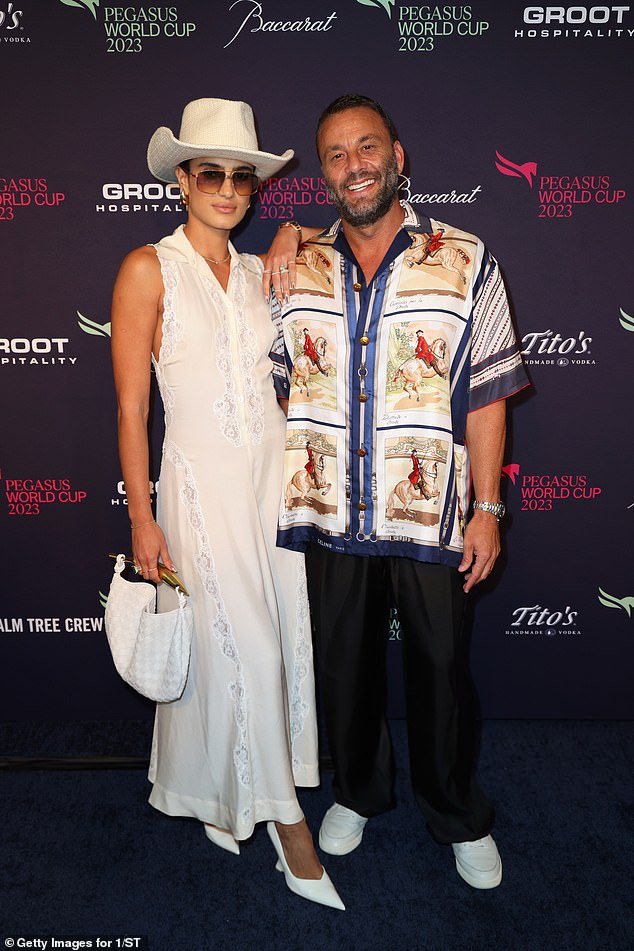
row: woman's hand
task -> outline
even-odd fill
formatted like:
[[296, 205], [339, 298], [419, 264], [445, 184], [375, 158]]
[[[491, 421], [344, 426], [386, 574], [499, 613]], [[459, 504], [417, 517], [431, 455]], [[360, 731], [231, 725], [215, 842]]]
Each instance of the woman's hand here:
[[132, 554], [136, 569], [142, 573], [144, 579], [158, 583], [159, 579], [158, 575], [157, 562], [160, 561], [174, 572], [176, 568], [171, 558], [163, 532], [155, 521], [149, 521], [132, 528]]
[[280, 302], [288, 302], [291, 291], [295, 288], [296, 274], [295, 260], [300, 243], [299, 235], [295, 227], [280, 227], [277, 232], [267, 253], [261, 257], [264, 262], [263, 291], [267, 304], [273, 288], [276, 298]]

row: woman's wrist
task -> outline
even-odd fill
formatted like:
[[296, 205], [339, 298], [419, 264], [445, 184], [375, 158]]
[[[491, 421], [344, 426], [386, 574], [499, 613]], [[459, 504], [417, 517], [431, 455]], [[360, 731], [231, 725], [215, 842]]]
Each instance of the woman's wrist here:
[[301, 244], [303, 235], [302, 228], [299, 222], [295, 220], [288, 220], [280, 224], [278, 230], [280, 230], [288, 228], [292, 228], [296, 233], [298, 237], [298, 243]]

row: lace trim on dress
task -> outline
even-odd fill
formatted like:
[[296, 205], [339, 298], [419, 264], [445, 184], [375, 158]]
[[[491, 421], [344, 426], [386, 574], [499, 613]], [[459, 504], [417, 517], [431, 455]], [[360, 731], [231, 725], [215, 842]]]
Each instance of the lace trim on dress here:
[[[233, 760], [238, 779], [243, 786], [250, 787], [251, 775], [249, 752], [247, 744], [247, 707], [242, 665], [233, 635], [232, 628], [221, 593], [197, 488], [190, 466], [180, 449], [166, 438], [163, 455], [175, 466], [184, 471], [184, 484], [180, 491], [181, 500], [186, 510], [189, 523], [197, 537], [198, 541], [195, 563], [205, 591], [215, 604], [216, 616], [212, 624], [212, 631], [224, 655], [234, 663], [236, 674], [235, 680], [228, 684], [228, 690], [233, 702], [235, 720], [238, 728], [238, 741], [233, 752]], [[249, 814], [252, 807], [248, 806], [244, 814]]]
[[246, 277], [244, 267], [235, 268], [235, 295], [234, 299], [238, 323], [238, 337], [241, 367], [246, 391], [246, 400], [249, 411], [248, 426], [250, 439], [253, 444], [260, 444], [264, 430], [264, 406], [262, 397], [257, 390], [254, 383], [253, 374], [257, 359], [254, 343], [256, 338], [254, 328], [246, 321]]
[[312, 669], [312, 644], [308, 634], [309, 628], [309, 605], [304, 557], [297, 557], [296, 639], [293, 678], [293, 684], [289, 700], [290, 712], [290, 727], [293, 769], [298, 769], [304, 761], [294, 751], [295, 740], [303, 730], [304, 721], [310, 712], [310, 707], [302, 694], [303, 683]]
[[160, 265], [164, 289], [163, 306], [162, 339], [158, 362], [152, 357], [152, 362], [154, 366], [161, 396], [163, 402], [167, 426], [171, 421], [174, 402], [173, 394], [166, 384], [163, 369], [164, 362], [173, 356], [177, 343], [183, 339], [184, 331], [184, 323], [176, 318], [174, 308], [174, 298], [176, 289], [178, 285], [178, 269], [175, 262], [164, 258], [157, 247], [157, 254]]
[[238, 417], [237, 400], [231, 351], [229, 324], [229, 317], [226, 305], [221, 294], [210, 278], [201, 275], [204, 287], [211, 298], [217, 310], [220, 319], [216, 328], [216, 364], [224, 380], [225, 388], [224, 396], [214, 402], [213, 409], [214, 413], [219, 422], [221, 431], [227, 440], [236, 447], [242, 445], [242, 439]]
[[[240, 368], [246, 399], [248, 440], [254, 444], [260, 444], [264, 430], [264, 402], [254, 383], [253, 373], [257, 359], [254, 343], [256, 337], [254, 329], [245, 319], [246, 279], [243, 266], [233, 267], [229, 286], [236, 316], [236, 326]], [[230, 315], [223, 296], [210, 278], [201, 276], [205, 288], [218, 310], [220, 319], [216, 332], [216, 363], [225, 383], [225, 391], [222, 397], [214, 402], [213, 409], [225, 438], [235, 446], [241, 446], [243, 442], [238, 414], [238, 406], [231, 349]]]

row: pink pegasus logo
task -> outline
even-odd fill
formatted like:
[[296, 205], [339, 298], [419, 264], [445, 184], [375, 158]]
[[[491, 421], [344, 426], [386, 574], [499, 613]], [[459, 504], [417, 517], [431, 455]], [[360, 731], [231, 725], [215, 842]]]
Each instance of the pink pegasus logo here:
[[533, 178], [537, 172], [537, 162], [527, 162], [521, 165], [517, 165], [504, 157], [496, 150], [496, 156], [498, 160], [495, 164], [499, 172], [505, 175], [514, 177], [523, 178], [527, 181], [531, 188], [533, 184]]
[[516, 479], [520, 472], [520, 465], [518, 464], [512, 463], [502, 468], [502, 474], [507, 476], [512, 482], [514, 486]]

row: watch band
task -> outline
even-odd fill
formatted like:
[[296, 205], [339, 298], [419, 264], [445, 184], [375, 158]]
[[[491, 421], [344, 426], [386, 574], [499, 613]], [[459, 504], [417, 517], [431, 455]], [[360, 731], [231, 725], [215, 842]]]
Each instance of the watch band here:
[[302, 228], [299, 222], [295, 220], [289, 220], [284, 222], [279, 226], [278, 230], [285, 228], [293, 228], [297, 232], [300, 245], [302, 242]]
[[476, 500], [473, 505], [474, 509], [479, 509], [495, 516], [498, 521], [505, 515], [505, 506], [501, 501], [497, 502], [493, 502]]

